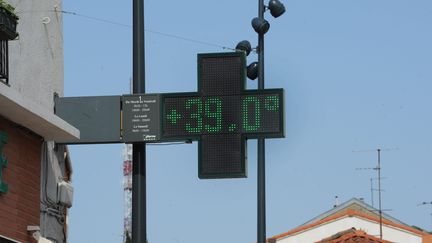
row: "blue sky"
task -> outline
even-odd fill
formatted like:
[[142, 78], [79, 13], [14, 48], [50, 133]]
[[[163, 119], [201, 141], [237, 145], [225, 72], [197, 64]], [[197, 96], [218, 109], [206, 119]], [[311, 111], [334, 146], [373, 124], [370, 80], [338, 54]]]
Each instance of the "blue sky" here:
[[[299, 225], [332, 207], [336, 195], [342, 202], [355, 197], [362, 197], [371, 204], [370, 179], [376, 177], [376, 171], [355, 169], [376, 166], [376, 152], [369, 150], [390, 148], [382, 152], [383, 208], [393, 210], [386, 212], [408, 224], [432, 230], [431, 206], [416, 206], [423, 201], [432, 201], [430, 182], [432, 140], [431, 85], [432, 73], [432, 34], [430, 30], [432, 3], [426, 0], [403, 1], [399, 0], [292, 0], [284, 2], [287, 12], [277, 20], [265, 13], [272, 27], [266, 35], [266, 88], [285, 88], [286, 138], [266, 141], [267, 181], [267, 237], [284, 232]], [[256, 140], [248, 141], [248, 179], [199, 180], [197, 176], [197, 145], [147, 146], [148, 193], [148, 242], [179, 243], [256, 242]], [[246, 39], [256, 46], [258, 38], [249, 23], [257, 14], [258, 2], [239, 0], [200, 1], [196, 0], [168, 1], [147, 0], [145, 4], [146, 48], [146, 92], [153, 93], [196, 91], [196, 54], [228, 51], [220, 46], [233, 48], [237, 42]], [[64, 14], [65, 96], [119, 95], [129, 93], [129, 81], [132, 74], [131, 1], [111, 0], [64, 0], [64, 10], [77, 14]], [[106, 145], [75, 145], [70, 147], [73, 162], [74, 204], [70, 212], [70, 243], [121, 242], [123, 231], [122, 144]], [[197, 40], [193, 42], [154, 33], [155, 31]], [[256, 88], [256, 81], [248, 81], [248, 89]], [[249, 55], [248, 63], [256, 60], [257, 55]], [[108, 20], [122, 25], [95, 20]]]

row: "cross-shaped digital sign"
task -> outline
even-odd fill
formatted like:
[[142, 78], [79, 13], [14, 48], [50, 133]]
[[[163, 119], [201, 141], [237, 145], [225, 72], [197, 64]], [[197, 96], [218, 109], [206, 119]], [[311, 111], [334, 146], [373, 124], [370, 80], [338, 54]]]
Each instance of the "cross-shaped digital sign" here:
[[229, 53], [205, 54], [198, 54], [198, 92], [188, 93], [176, 93], [162, 94], [162, 139], [167, 141], [172, 140], [185, 140], [190, 139], [199, 141], [199, 159], [198, 174], [200, 179], [223, 178], [247, 177], [246, 151], [246, 138], [275, 138], [284, 137], [283, 93], [283, 89], [245, 90], [246, 74], [246, 59], [244, 53], [238, 52]]
[[82, 143], [143, 142], [152, 143], [174, 141], [199, 140], [199, 157], [198, 176], [203, 179], [216, 178], [231, 178], [246, 177], [247, 173], [246, 152], [246, 139], [261, 138], [284, 138], [283, 89], [246, 90], [246, 58], [244, 53], [240, 52], [225, 53], [198, 54], [198, 92], [149, 94], [140, 94], [106, 97], [73, 97], [56, 99], [56, 114], [80, 129], [81, 133], [81, 139], [77, 141], [66, 141], [66, 143]]
[[8, 186], [3, 180], [3, 168], [7, 166], [8, 164], [8, 162], [6, 158], [4, 157], [3, 152], [3, 148], [6, 143], [8, 138], [6, 133], [0, 132], [0, 193], [6, 193], [8, 190]]

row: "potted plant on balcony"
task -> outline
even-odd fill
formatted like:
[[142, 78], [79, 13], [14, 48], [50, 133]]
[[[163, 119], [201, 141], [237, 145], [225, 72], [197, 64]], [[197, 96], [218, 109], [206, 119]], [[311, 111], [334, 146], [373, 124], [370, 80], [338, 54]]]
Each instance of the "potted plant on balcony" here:
[[18, 20], [18, 16], [15, 13], [15, 9], [11, 5], [7, 3], [3, 0], [0, 0], [0, 40], [11, 40], [15, 39], [18, 35], [16, 31], [17, 24]]

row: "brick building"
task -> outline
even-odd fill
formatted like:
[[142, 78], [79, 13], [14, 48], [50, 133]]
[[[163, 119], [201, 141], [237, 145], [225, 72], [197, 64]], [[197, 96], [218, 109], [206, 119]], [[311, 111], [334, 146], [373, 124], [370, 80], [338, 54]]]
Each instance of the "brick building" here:
[[[66, 146], [55, 144], [53, 141], [79, 138], [79, 131], [69, 124], [54, 115], [54, 96], [63, 94], [63, 42], [62, 31], [61, 0], [28, 1], [6, 0], [9, 4], [15, 8], [15, 13], [19, 18], [17, 27], [18, 37], [11, 40], [4, 39], [0, 32], [0, 168], [0, 242], [66, 242], [67, 232], [67, 209], [71, 206], [72, 192], [70, 182], [72, 170]], [[0, 16], [0, 31], [4, 31], [5, 20]]]

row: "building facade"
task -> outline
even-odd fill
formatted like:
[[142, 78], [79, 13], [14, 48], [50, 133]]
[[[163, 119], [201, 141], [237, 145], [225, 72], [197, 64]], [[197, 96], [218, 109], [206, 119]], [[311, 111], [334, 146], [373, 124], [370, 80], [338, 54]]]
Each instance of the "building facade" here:
[[70, 184], [72, 169], [66, 146], [57, 144], [53, 141], [60, 140], [75, 139], [79, 137], [79, 131], [58, 117], [54, 113], [54, 96], [63, 96], [63, 27], [61, 9], [62, 0], [27, 1], [6, 0], [11, 6], [15, 7], [15, 13], [19, 18], [17, 28], [19, 35], [16, 39], [1, 43], [8, 48], [0, 48], [2, 67], [8, 67], [8, 75], [0, 80], [0, 242], [66, 242], [67, 234], [67, 209], [72, 205], [72, 188]]
[[[432, 235], [429, 233], [418, 228], [406, 224], [394, 218], [387, 214], [383, 213], [381, 219], [378, 213], [378, 210], [360, 200], [354, 198], [340, 205], [336, 206], [332, 209], [289, 231], [272, 237], [268, 239], [268, 243], [301, 243], [324, 242], [382, 242], [405, 243], [432, 243]], [[360, 241], [348, 241], [356, 239]], [[347, 241], [343, 240], [350, 239]]]

